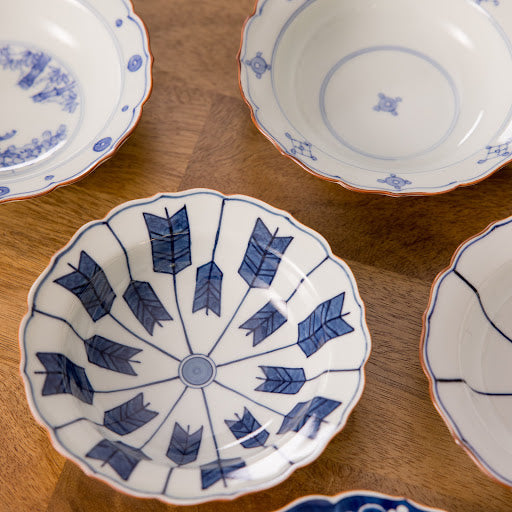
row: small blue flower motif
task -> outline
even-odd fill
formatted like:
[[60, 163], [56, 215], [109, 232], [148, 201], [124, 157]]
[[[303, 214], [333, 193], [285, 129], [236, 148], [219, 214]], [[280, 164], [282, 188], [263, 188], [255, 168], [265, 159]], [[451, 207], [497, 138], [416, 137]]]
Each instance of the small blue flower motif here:
[[0, 197], [7, 195], [10, 191], [10, 189], [8, 187], [2, 186], [0, 188]]
[[403, 178], [399, 177], [394, 174], [390, 174], [390, 176], [385, 179], [379, 179], [378, 182], [386, 184], [392, 187], [396, 190], [402, 190], [403, 187], [412, 183], [412, 182]]
[[122, 109], [122, 112], [126, 112], [129, 108], [129, 107], [128, 105], [124, 105]]
[[130, 72], [135, 72], [141, 68], [143, 61], [142, 57], [141, 56], [137, 54], [132, 56], [129, 61], [127, 67]]
[[43, 178], [47, 181], [51, 181], [54, 177], [54, 175], [48, 175]]
[[295, 156], [303, 156], [309, 158], [314, 161], [316, 161], [317, 157], [313, 155], [312, 151], [313, 147], [312, 144], [306, 141], [302, 141], [294, 138], [290, 133], [286, 132], [285, 135], [292, 143], [292, 147], [289, 151], [289, 153]]
[[115, 23], [118, 28], [122, 26], [123, 22], [123, 20], [121, 19], [117, 19]]
[[389, 97], [382, 93], [378, 93], [379, 99], [379, 103], [372, 108], [376, 111], [390, 112], [394, 116], [398, 115], [397, 109], [398, 103], [402, 101], [402, 98], [398, 97], [393, 98]]
[[271, 69], [271, 67], [265, 60], [262, 56], [262, 52], [258, 52], [254, 58], [250, 60], [246, 60], [245, 63], [250, 66], [253, 71], [259, 80], [266, 71]]
[[93, 149], [96, 152], [101, 152], [105, 150], [110, 146], [112, 142], [112, 138], [110, 137], [105, 137], [94, 144]]

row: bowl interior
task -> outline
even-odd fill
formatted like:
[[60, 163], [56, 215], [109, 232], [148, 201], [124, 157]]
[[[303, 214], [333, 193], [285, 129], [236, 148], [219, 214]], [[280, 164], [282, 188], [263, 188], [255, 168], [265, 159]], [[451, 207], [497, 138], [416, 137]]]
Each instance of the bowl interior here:
[[306, 2], [284, 25], [275, 44], [271, 70], [274, 92], [282, 112], [303, 138], [337, 160], [366, 169], [388, 171], [391, 162], [393, 169], [420, 172], [442, 168], [464, 160], [498, 136], [508, 141], [512, 98], [512, 91], [508, 85], [512, 77], [512, 55], [510, 42], [498, 23], [473, 1], [455, 0], [448, 5], [441, 0], [417, 4], [404, 0], [382, 3], [365, 0], [356, 3], [327, 0], [319, 2]]
[[116, 19], [108, 20], [85, 3], [73, 0], [39, 2], [31, 0], [22, 0], [4, 6], [0, 20], [0, 107], [2, 114], [0, 121], [0, 176], [25, 175], [35, 171], [42, 160], [58, 159], [62, 161], [79, 152], [94, 139], [111, 117], [116, 108], [122, 86], [122, 76], [120, 64], [120, 51], [113, 35]]

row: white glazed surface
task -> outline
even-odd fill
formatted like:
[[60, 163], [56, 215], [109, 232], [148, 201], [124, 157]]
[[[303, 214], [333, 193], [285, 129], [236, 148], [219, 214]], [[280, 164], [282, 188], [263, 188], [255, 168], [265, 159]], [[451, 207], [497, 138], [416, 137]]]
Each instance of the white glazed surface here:
[[96, 0], [49, 0], [44, 2], [22, 0], [4, 5], [0, 22], [0, 107], [2, 114], [0, 121], [0, 201], [38, 195], [82, 176], [115, 151], [137, 123], [142, 106], [151, 91], [151, 59], [146, 31], [141, 21], [133, 12], [131, 3], [127, 0], [100, 1]]
[[512, 236], [512, 218], [496, 224], [461, 247], [454, 257], [451, 267], [439, 277], [433, 288], [430, 306], [426, 316], [423, 351], [424, 367], [430, 379], [434, 402], [457, 439], [487, 473], [507, 485], [512, 486], [512, 355], [512, 319], [510, 312], [512, 305], [512, 248], [509, 242]]
[[240, 56], [240, 76], [242, 92], [251, 107], [256, 124], [280, 149], [317, 175], [356, 189], [397, 194], [436, 193], [479, 180], [505, 163], [511, 157], [512, 69], [512, 6], [502, 2], [465, 0], [420, 2], [398, 0], [382, 3], [365, 0], [356, 3], [336, 0], [260, 0], [253, 15], [245, 25]]
[[[105, 220], [85, 225], [55, 258], [30, 291], [29, 312], [19, 330], [23, 355], [22, 369], [33, 414], [48, 428], [56, 447], [86, 471], [133, 495], [154, 497], [174, 503], [195, 503], [217, 498], [230, 498], [279, 483], [294, 470], [317, 457], [331, 438], [341, 430], [364, 388], [364, 365], [369, 355], [370, 340], [364, 317], [364, 309], [350, 268], [333, 256], [325, 240], [284, 213], [254, 199], [242, 196], [223, 196], [213, 191], [196, 190], [127, 203], [114, 210]], [[148, 229], [157, 223], [163, 231], [172, 228], [174, 264], [149, 242], [159, 237]], [[248, 287], [246, 262], [257, 261], [261, 254], [253, 245], [260, 247], [270, 244], [260, 265], [256, 264], [257, 283]], [[125, 298], [134, 281], [138, 283], [139, 299]], [[85, 290], [95, 290], [95, 297], [80, 295]], [[195, 299], [209, 297], [207, 308]], [[206, 282], [215, 293], [204, 295]], [[145, 313], [145, 323], [132, 308]], [[272, 316], [261, 313], [270, 305]], [[119, 451], [128, 450], [123, 461]], [[177, 457], [178, 447], [186, 453]]]

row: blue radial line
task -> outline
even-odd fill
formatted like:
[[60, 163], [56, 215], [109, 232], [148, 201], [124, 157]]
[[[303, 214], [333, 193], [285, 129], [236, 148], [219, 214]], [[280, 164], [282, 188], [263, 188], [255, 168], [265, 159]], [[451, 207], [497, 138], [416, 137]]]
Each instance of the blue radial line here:
[[492, 327], [503, 337], [508, 341], [512, 343], [512, 339], [503, 332], [491, 319], [486, 311], [484, 306], [479, 292], [475, 286], [471, 284], [468, 280], [455, 269], [454, 268], [453, 273], [463, 281], [473, 292], [477, 298], [481, 309], [485, 317]]
[[122, 250], [124, 254], [127, 266], [128, 273], [129, 275], [130, 281], [133, 281], [133, 278], [130, 265], [128, 253], [127, 253], [126, 249], [121, 241], [110, 225], [108, 221], [104, 223], [110, 231], [113, 236], [118, 243]]
[[152, 434], [140, 447], [141, 450], [150, 442], [168, 419], [188, 389], [189, 389], [188, 386], [185, 386], [182, 392], [170, 409], [164, 418]]
[[286, 414], [284, 414], [263, 404], [236, 390], [228, 386], [227, 386], [216, 380], [212, 381], [219, 386], [240, 396], [253, 403], [274, 413], [280, 416], [285, 417], [286, 417]]
[[220, 455], [217, 441], [214, 430], [207, 399], [206, 394], [204, 388], [201, 388], [201, 391], [203, 398], [208, 419], [210, 428], [212, 435], [217, 457], [217, 461], [222, 478], [224, 487], [227, 487], [226, 479], [225, 478], [223, 469], [221, 463]]
[[464, 379], [459, 378], [455, 379], [448, 379], [444, 378], [440, 379], [435, 378], [436, 383], [444, 383], [451, 384], [456, 383], [463, 384], [474, 393], [480, 395], [484, 396], [497, 397], [512, 397], [512, 392], [492, 392], [482, 391], [477, 389], [473, 387]]
[[175, 467], [171, 467], [167, 475], [162, 492], [163, 495], [165, 495], [167, 491], [167, 487], [168, 487], [171, 476]]
[[291, 294], [285, 301], [287, 303], [290, 301], [297, 292], [301, 286], [306, 280], [314, 272], [327, 261], [330, 259], [329, 256], [327, 256], [320, 262], [301, 279], [295, 289]]
[[275, 352], [296, 346], [297, 344], [295, 341], [294, 343], [273, 349], [255, 354], [247, 356], [216, 365], [217, 369], [221, 367], [226, 366], [247, 360], [255, 358], [269, 354]]
[[224, 210], [226, 199], [227, 198], [223, 198], [220, 213], [218, 226], [214, 243], [214, 246], [212, 252], [212, 261], [214, 261], [217, 247], [219, 239]]
[[[307, 382], [317, 379], [326, 374], [331, 373], [347, 373], [360, 372], [361, 370], [361, 366], [360, 366], [356, 368], [342, 369], [328, 369], [323, 371], [317, 375], [313, 377], [309, 378], [306, 379], [306, 383]], [[260, 378], [263, 380], [263, 378], [259, 377]]]
[[191, 346], [186, 327], [184, 322], [179, 303], [178, 295], [177, 290], [177, 278], [175, 273], [173, 273], [173, 279], [174, 295], [178, 314], [183, 331], [186, 343], [190, 354], [194, 353]]
[[130, 391], [143, 388], [171, 382], [179, 379], [179, 376], [174, 376], [169, 378], [150, 382], [134, 386], [119, 389], [109, 390], [94, 390], [95, 393], [105, 394], [122, 392], [126, 391]]
[[238, 313], [240, 309], [247, 297], [252, 288], [250, 286], [245, 293], [235, 311], [223, 330], [214, 344], [212, 348], [206, 356], [211, 357], [211, 355], [217, 347], [220, 342], [228, 329], [232, 323]]
[[161, 348], [145, 339], [138, 335], [126, 326], [111, 313], [109, 315], [118, 325], [137, 339], [151, 347], [165, 355], [178, 362], [182, 362], [180, 359]]
[[59, 316], [40, 310], [36, 307], [34, 307], [32, 311], [34, 312], [53, 319], [63, 323], [67, 325], [71, 330], [81, 341], [85, 342], [85, 338], [80, 335], [69, 321]]
[[52, 427], [53, 431], [56, 431], [67, 427], [82, 421], [87, 421], [87, 422], [95, 425], [100, 427], [104, 427], [104, 423], [98, 423], [88, 418], [84, 417], [80, 417], [58, 426]]

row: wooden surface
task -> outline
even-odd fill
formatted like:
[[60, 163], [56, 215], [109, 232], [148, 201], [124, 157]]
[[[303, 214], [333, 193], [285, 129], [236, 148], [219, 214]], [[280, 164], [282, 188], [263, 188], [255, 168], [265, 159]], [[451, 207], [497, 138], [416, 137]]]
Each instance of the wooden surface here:
[[[303, 495], [312, 493], [329, 494], [360, 488], [410, 497], [418, 502], [455, 512], [512, 511], [512, 491], [487, 478], [455, 443], [430, 400], [427, 380], [421, 369], [418, 355], [423, 313], [427, 305], [432, 279], [446, 266], [458, 245], [494, 221], [512, 214], [512, 168], [506, 168], [479, 184], [434, 197], [394, 198], [352, 192], [312, 176], [281, 155], [255, 128], [238, 90], [236, 57], [243, 20], [253, 10], [253, 0], [221, 0], [202, 2], [187, 0], [136, 0], [134, 9], [147, 23], [154, 57], [154, 91], [136, 131], [115, 156], [81, 181], [36, 199], [0, 205], [0, 511], [4, 512], [104, 512], [194, 510], [202, 512], [229, 511], [272, 511]], [[345, 259], [355, 274], [367, 311], [367, 319], [373, 342], [364, 394], [345, 427], [317, 460], [276, 487], [229, 502], [218, 502], [192, 507], [174, 507], [157, 501], [130, 498], [83, 474], [79, 468], [59, 455], [29, 413], [19, 372], [18, 326], [26, 310], [27, 291], [51, 258], [85, 222], [103, 217], [111, 208], [127, 200], [194, 187], [210, 187], [225, 193], [245, 193], [288, 211], [300, 221], [321, 233], [330, 243], [335, 254]]]

